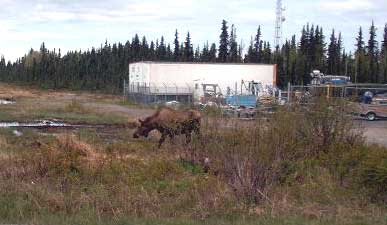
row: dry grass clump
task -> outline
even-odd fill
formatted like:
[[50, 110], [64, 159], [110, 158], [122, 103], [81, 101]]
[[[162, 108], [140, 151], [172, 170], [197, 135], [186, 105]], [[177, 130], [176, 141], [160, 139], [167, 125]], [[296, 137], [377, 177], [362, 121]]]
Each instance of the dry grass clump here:
[[79, 101], [75, 99], [72, 99], [71, 102], [64, 106], [64, 111], [67, 112], [77, 113], [84, 114], [88, 113], [91, 110], [89, 110]]
[[99, 152], [98, 147], [92, 145], [86, 142], [81, 140], [74, 135], [72, 134], [66, 134], [62, 135], [58, 135], [56, 136], [57, 140], [57, 143], [56, 150], [62, 150], [71, 149], [71, 151], [74, 151], [79, 153], [81, 157], [84, 157], [86, 161], [87, 160], [91, 162], [97, 161], [102, 159], [106, 157], [106, 155]]

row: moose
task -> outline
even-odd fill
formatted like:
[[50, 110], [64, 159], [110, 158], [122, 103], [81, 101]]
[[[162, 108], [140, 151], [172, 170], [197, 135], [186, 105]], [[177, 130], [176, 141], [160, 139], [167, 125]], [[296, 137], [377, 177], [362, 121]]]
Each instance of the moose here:
[[160, 148], [168, 135], [172, 140], [175, 135], [185, 134], [186, 138], [186, 142], [187, 144], [191, 142], [191, 133], [194, 132], [199, 135], [200, 133], [200, 126], [201, 114], [196, 110], [188, 110], [180, 111], [169, 108], [162, 108], [158, 110], [152, 115], [148, 117], [143, 120], [139, 119], [140, 125], [137, 129], [133, 135], [133, 138], [138, 138], [141, 136], [148, 137], [148, 134], [153, 130], [157, 130], [161, 133], [161, 137], [159, 141], [158, 148]]

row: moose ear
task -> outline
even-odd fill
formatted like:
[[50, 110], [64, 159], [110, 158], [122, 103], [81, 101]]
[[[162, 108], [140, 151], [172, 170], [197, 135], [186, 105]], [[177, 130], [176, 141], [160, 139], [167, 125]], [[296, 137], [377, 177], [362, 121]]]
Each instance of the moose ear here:
[[143, 120], [139, 119], [140, 124], [143, 124], [145, 122]]

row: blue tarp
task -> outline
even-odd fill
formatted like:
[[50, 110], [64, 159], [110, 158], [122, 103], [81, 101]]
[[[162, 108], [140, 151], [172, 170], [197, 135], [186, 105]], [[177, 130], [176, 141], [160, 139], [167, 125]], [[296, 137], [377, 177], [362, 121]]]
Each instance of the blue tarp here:
[[242, 95], [238, 96], [227, 96], [226, 99], [226, 103], [230, 105], [239, 106], [251, 107], [255, 107], [257, 99], [255, 95]]

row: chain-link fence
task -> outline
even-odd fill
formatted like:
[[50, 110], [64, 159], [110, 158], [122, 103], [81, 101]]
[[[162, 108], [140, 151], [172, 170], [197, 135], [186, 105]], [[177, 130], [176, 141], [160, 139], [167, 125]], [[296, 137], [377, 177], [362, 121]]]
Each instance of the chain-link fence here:
[[171, 101], [175, 101], [186, 104], [190, 104], [193, 103], [194, 91], [188, 84], [184, 85], [168, 84], [158, 84], [158, 85], [150, 83], [130, 83], [124, 82], [124, 94], [128, 99], [137, 103], [148, 104], [154, 104], [163, 103]]
[[351, 84], [347, 85], [311, 85], [307, 86], [293, 85], [288, 85], [288, 90], [283, 92], [282, 91], [282, 96], [286, 96], [287, 102], [292, 103], [307, 103], [311, 101], [316, 98], [324, 97], [329, 98], [344, 98], [353, 101], [358, 102], [362, 101], [364, 96], [366, 92], [370, 92], [373, 95], [387, 95], [387, 85], [381, 84]]

